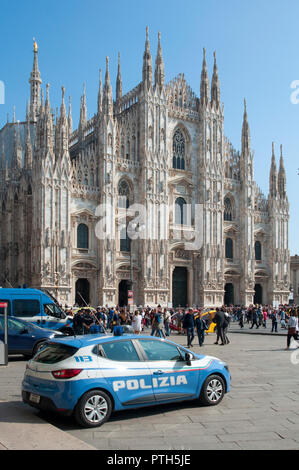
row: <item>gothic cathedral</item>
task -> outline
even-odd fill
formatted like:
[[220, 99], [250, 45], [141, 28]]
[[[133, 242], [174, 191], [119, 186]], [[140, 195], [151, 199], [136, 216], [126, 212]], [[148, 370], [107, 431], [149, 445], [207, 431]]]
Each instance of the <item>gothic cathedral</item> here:
[[[288, 303], [290, 281], [289, 270], [288, 229], [289, 211], [282, 147], [278, 172], [273, 144], [268, 198], [262, 194], [254, 179], [254, 166], [247, 112], [245, 101], [240, 152], [236, 151], [224, 134], [224, 114], [220, 96], [220, 85], [215, 54], [213, 76], [210, 84], [204, 49], [199, 98], [192, 90], [182, 73], [166, 84], [160, 34], [154, 69], [147, 28], [141, 82], [127, 94], [123, 93], [119, 58], [114, 101], [107, 57], [104, 86], [100, 72], [97, 112], [88, 121], [85, 88], [81, 100], [79, 128], [73, 130], [71, 98], [66, 112], [64, 86], [60, 110], [53, 111], [50, 102], [50, 88], [47, 83], [45, 100], [38, 60], [38, 48], [35, 42], [33, 69], [30, 76], [30, 100], [24, 122], [8, 121], [0, 131], [0, 287], [24, 285], [45, 289], [54, 295], [62, 304], [127, 305], [129, 296], [135, 305], [210, 306]], [[145, 220], [141, 223], [136, 208], [145, 208]], [[103, 214], [109, 229], [109, 236], [104, 235]], [[150, 234], [146, 227], [156, 229]]]

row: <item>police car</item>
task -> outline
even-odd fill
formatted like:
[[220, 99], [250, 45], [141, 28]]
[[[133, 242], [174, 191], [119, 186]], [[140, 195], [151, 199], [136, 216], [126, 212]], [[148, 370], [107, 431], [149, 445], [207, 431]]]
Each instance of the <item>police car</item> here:
[[22, 398], [25, 403], [42, 410], [52, 410], [68, 415], [73, 415], [82, 427], [98, 427], [110, 418], [111, 412], [146, 406], [197, 399], [204, 405], [218, 405], [230, 387], [230, 375], [227, 365], [219, 359], [210, 356], [198, 355], [171, 341], [150, 336], [129, 334], [120, 336], [106, 335], [91, 335], [59, 338], [48, 342], [27, 365], [22, 385]]

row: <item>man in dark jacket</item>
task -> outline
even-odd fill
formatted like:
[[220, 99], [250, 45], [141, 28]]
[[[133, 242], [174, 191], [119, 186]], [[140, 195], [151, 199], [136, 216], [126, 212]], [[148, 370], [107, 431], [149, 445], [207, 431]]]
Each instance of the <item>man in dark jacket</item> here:
[[74, 334], [77, 335], [82, 335], [83, 333], [83, 324], [84, 320], [83, 315], [84, 311], [82, 310], [78, 310], [75, 314], [73, 318], [73, 324]]
[[205, 321], [202, 317], [202, 313], [200, 312], [198, 316], [197, 316], [195, 320], [195, 324], [197, 332], [199, 342], [199, 346], [202, 347], [204, 342], [205, 335], [205, 331], [208, 329]]
[[213, 344], [218, 344], [219, 339], [221, 339], [221, 345], [224, 345], [228, 343], [228, 340], [224, 332], [225, 330], [228, 326], [228, 322], [227, 320], [224, 312], [218, 308], [216, 308], [216, 313], [214, 317], [213, 322], [216, 323], [217, 327], [217, 338], [215, 343]]
[[256, 324], [256, 329], [260, 328], [259, 327], [258, 318], [258, 313], [256, 308], [255, 307], [252, 311], [252, 326], [249, 328], [252, 329]]
[[187, 334], [187, 343], [188, 341], [187, 347], [193, 347], [192, 340], [193, 342], [194, 336], [194, 329], [195, 325], [194, 321], [194, 317], [192, 309], [189, 309], [186, 314], [183, 320], [183, 329], [186, 330]]

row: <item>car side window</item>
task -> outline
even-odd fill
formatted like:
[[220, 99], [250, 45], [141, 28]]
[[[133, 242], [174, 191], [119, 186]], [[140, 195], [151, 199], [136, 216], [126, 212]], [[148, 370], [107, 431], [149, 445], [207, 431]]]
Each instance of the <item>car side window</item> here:
[[118, 341], [106, 343], [101, 343], [101, 346], [105, 354], [106, 358], [114, 361], [129, 362], [135, 362], [140, 360], [138, 355], [133, 344], [130, 340], [126, 341]]
[[149, 361], [182, 361], [183, 359], [182, 354], [181, 356], [179, 349], [175, 345], [165, 342], [157, 340], [138, 340], [144, 350]]
[[24, 330], [25, 326], [21, 323], [14, 319], [9, 318], [8, 321], [8, 328], [9, 330], [13, 330], [19, 333], [23, 330]]

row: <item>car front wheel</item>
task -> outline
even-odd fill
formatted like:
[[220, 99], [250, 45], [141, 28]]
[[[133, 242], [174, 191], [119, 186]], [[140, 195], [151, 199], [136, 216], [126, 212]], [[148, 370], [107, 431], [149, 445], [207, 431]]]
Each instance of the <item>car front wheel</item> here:
[[84, 394], [79, 401], [76, 407], [74, 415], [76, 420], [78, 424], [84, 427], [96, 427], [100, 426], [109, 419], [112, 411], [112, 403], [110, 397], [106, 393], [101, 390], [93, 390]]
[[210, 375], [205, 381], [202, 387], [199, 399], [201, 404], [208, 406], [214, 406], [220, 403], [225, 393], [225, 384], [223, 378], [218, 375]]

